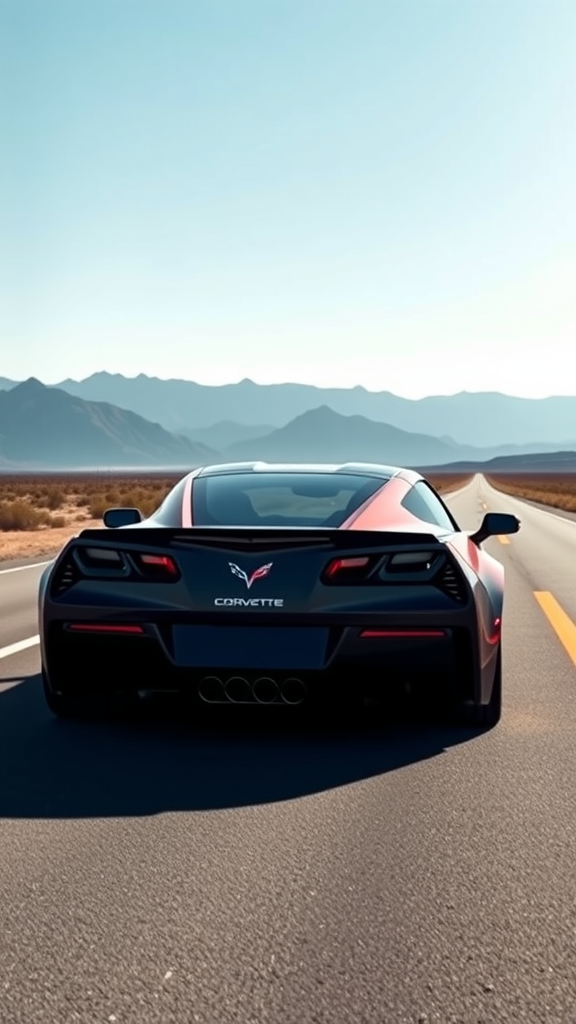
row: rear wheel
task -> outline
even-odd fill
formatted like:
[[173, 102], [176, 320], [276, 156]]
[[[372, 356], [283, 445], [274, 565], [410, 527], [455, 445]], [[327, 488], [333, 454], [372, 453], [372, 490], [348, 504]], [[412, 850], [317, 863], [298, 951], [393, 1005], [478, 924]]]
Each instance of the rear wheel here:
[[464, 724], [485, 729], [490, 729], [497, 725], [500, 720], [502, 712], [502, 665], [501, 652], [499, 650], [491, 696], [488, 704], [481, 704], [465, 705], [464, 710]]

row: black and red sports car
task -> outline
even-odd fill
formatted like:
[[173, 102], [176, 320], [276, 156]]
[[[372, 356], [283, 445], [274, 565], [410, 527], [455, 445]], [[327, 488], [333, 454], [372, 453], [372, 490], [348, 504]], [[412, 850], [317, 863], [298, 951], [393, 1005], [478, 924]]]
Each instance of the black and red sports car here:
[[461, 720], [487, 728], [497, 723], [501, 714], [501, 631], [505, 570], [480, 546], [489, 535], [515, 533], [521, 524], [515, 516], [488, 512], [476, 532], [463, 532], [434, 488], [418, 472], [381, 465], [278, 465], [251, 463], [205, 467], [187, 474], [172, 490], [157, 511], [145, 520], [137, 509], [109, 509], [103, 529], [85, 530], [69, 542], [41, 577], [39, 599], [42, 670], [46, 702], [56, 715], [84, 714], [94, 697], [133, 699], [174, 692], [186, 697], [200, 709], [205, 704], [268, 705], [288, 711], [291, 706], [346, 707], [420, 689], [439, 702], [447, 698]]

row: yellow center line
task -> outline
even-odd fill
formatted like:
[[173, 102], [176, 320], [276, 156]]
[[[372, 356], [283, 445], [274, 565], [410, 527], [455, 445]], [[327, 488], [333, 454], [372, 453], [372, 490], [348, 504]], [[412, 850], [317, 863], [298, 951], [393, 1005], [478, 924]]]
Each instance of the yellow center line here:
[[534, 595], [567, 652], [576, 666], [576, 626], [558, 603], [550, 592], [534, 592]]
[[498, 538], [501, 544], [510, 544], [510, 541], [507, 535], [498, 535]]

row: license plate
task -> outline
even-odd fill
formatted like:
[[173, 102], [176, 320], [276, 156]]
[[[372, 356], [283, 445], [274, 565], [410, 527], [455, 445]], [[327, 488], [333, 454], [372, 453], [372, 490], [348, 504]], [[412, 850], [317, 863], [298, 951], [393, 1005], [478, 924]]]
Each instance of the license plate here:
[[323, 668], [325, 664], [329, 632], [327, 628], [308, 627], [177, 626], [173, 628], [174, 655], [176, 662], [181, 666], [205, 668], [214, 667], [245, 669], [311, 670]]

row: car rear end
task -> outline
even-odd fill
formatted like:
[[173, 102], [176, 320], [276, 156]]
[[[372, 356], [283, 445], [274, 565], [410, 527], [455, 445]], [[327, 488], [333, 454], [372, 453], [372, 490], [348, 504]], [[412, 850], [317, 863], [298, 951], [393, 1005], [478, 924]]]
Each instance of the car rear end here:
[[47, 578], [42, 599], [41, 643], [47, 685], [56, 692], [77, 693], [177, 694], [196, 704], [263, 704], [285, 709], [301, 705], [355, 704], [367, 697], [387, 699], [400, 689], [421, 687], [432, 696], [456, 690], [461, 700], [476, 700], [478, 648], [476, 608], [472, 587], [458, 559], [434, 533], [288, 528], [194, 528], [184, 530], [152, 529], [85, 531], [65, 548]]

